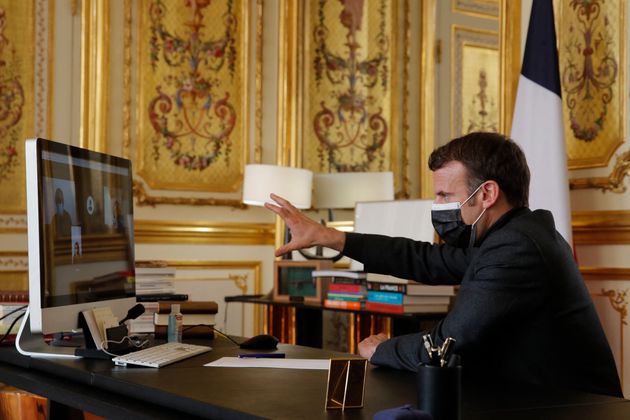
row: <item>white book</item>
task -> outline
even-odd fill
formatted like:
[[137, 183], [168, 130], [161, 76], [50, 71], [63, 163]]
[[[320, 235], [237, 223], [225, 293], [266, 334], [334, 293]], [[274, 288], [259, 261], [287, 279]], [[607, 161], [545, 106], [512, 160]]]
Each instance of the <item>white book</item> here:
[[314, 270], [312, 273], [312, 277], [340, 277], [356, 279], [366, 279], [366, 273], [362, 271], [346, 270]]

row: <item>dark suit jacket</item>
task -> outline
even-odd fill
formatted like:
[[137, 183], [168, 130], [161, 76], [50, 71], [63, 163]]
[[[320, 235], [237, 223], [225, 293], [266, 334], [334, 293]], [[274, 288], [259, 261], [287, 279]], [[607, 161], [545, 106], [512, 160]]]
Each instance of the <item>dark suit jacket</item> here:
[[[366, 271], [390, 274], [431, 284], [461, 284], [456, 300], [447, 316], [431, 331], [432, 339], [439, 345], [449, 336], [456, 339], [455, 352], [461, 355], [465, 379], [487, 384], [511, 382], [577, 389], [597, 393], [622, 396], [614, 359], [593, 304], [574, 260], [571, 248], [556, 230], [551, 212], [541, 210], [533, 211], [520, 207], [509, 212], [493, 225], [471, 250], [376, 235], [348, 233], [343, 254], [364, 263]], [[428, 362], [428, 355], [421, 343], [420, 333], [393, 338], [379, 345], [371, 359], [371, 363], [415, 371], [418, 362]]]

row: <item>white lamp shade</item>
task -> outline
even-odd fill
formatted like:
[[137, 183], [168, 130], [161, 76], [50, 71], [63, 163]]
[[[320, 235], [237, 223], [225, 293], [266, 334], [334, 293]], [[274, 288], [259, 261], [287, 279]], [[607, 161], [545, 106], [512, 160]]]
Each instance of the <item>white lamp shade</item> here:
[[243, 197], [242, 201], [246, 204], [258, 206], [263, 206], [265, 202], [271, 201], [269, 197], [271, 193], [278, 195], [288, 200], [296, 207], [302, 209], [306, 209], [311, 207], [312, 188], [312, 180], [313, 174], [310, 170], [303, 169], [263, 164], [251, 164], [245, 166], [243, 189]]
[[319, 173], [314, 175], [314, 200], [316, 208], [324, 209], [345, 208], [354, 208], [357, 202], [392, 200], [394, 199], [394, 185], [392, 172], [345, 172], [343, 173]]

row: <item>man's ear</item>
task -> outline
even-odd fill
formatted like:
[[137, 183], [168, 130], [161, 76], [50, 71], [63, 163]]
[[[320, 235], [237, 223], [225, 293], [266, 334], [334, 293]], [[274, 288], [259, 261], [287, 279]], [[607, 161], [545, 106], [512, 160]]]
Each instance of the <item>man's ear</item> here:
[[485, 183], [481, 186], [482, 196], [482, 204], [483, 208], [488, 208], [495, 204], [499, 198], [500, 194], [500, 188], [497, 182], [492, 180], [490, 180]]

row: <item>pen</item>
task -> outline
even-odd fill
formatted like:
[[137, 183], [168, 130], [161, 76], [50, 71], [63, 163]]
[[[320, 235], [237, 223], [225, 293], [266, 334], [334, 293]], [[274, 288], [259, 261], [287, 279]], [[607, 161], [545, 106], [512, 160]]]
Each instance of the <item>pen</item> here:
[[440, 353], [441, 353], [440, 366], [443, 367], [448, 363], [448, 361], [453, 344], [456, 340], [451, 337], [448, 337], [444, 342], [441, 348]]
[[285, 353], [247, 353], [243, 354], [239, 354], [238, 357], [241, 358], [285, 358]]

